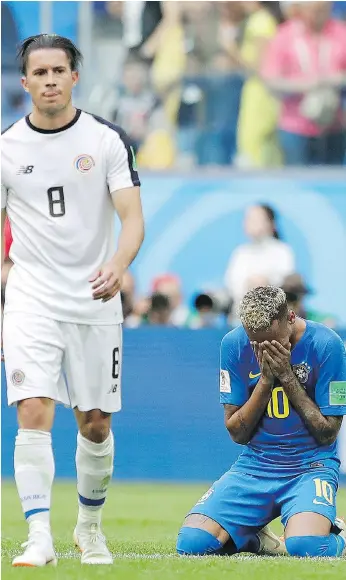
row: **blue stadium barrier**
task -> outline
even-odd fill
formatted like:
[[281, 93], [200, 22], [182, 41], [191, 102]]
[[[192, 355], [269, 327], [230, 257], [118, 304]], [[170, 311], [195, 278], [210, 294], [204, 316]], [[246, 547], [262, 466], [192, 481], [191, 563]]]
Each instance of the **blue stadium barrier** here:
[[[119, 479], [136, 480], [207, 481], [213, 481], [229, 468], [242, 448], [232, 442], [223, 424], [223, 410], [219, 403], [218, 381], [219, 345], [224, 332], [219, 330], [206, 330], [198, 331], [151, 327], [135, 330], [126, 329], [124, 335], [123, 410], [114, 417], [114, 428], [116, 443], [115, 475]], [[53, 433], [53, 441], [57, 477], [71, 478], [75, 476], [74, 458], [76, 438], [76, 429], [72, 412], [58, 405]], [[13, 454], [14, 438], [17, 430], [15, 409], [6, 407], [6, 383], [2, 367], [2, 475], [10, 478], [13, 474]], [[342, 336], [346, 338], [346, 330]]]

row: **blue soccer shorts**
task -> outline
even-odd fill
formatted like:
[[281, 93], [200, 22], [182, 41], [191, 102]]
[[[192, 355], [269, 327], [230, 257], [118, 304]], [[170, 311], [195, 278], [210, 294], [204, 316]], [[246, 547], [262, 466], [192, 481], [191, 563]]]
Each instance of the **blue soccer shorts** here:
[[297, 476], [283, 477], [266, 477], [247, 474], [231, 468], [205, 493], [188, 514], [202, 514], [212, 519], [218, 523], [226, 530], [234, 542], [238, 550], [244, 549], [254, 534], [274, 519], [281, 515], [281, 520], [284, 527], [293, 515], [303, 512], [313, 512], [325, 516], [333, 525], [336, 515], [336, 509], [335, 502], [338, 485], [338, 475], [333, 469], [325, 468], [311, 469]]

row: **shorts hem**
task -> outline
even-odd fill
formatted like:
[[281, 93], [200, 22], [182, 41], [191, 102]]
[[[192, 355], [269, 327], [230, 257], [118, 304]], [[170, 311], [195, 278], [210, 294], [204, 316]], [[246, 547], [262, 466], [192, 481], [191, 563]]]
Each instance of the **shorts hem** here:
[[335, 518], [331, 519], [331, 517], [330, 517], [321, 511], [318, 511], [318, 509], [303, 509], [289, 515], [287, 518], [281, 518], [281, 522], [285, 529], [290, 518], [294, 517], [296, 515], [303, 513], [314, 513], [322, 516], [329, 520], [333, 526], [335, 522]]
[[72, 409], [78, 408], [79, 411], [84, 412], [88, 412], [96, 409], [100, 409], [104, 413], [111, 414], [116, 413], [121, 411], [122, 407], [120, 406], [113, 410], [106, 409], [102, 406], [96, 404], [93, 406], [90, 405], [86, 406], [80, 406], [77, 404], [73, 404], [70, 402], [64, 401], [47, 395], [47, 393], [35, 393], [35, 395], [19, 396], [21, 397], [8, 399], [8, 407], [16, 407], [18, 402], [25, 400], [35, 398], [47, 398], [53, 400], [57, 404], [63, 405], [65, 408]]
[[88, 412], [97, 409], [104, 413], [111, 414], [119, 412], [123, 409], [122, 408], [121, 406], [113, 410], [106, 409], [98, 405], [92, 406], [79, 406], [78, 404], [72, 405], [73, 404], [69, 405], [70, 408], [75, 409], [77, 408], [80, 412]]
[[16, 398], [11, 397], [11, 399], [8, 398], [7, 403], [8, 401], [8, 406], [11, 407], [15, 406], [20, 402], [24, 400], [36, 398], [47, 398], [53, 400], [55, 403], [64, 405], [65, 406], [70, 407], [70, 403], [67, 402], [48, 395], [46, 392], [38, 392], [38, 393], [19, 396]]

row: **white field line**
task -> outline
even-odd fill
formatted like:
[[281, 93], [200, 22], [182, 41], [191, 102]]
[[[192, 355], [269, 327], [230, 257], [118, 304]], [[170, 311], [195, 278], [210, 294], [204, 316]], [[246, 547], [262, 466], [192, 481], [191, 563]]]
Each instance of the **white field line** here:
[[[164, 554], [160, 553], [144, 554], [133, 552], [126, 553], [120, 552], [113, 552], [113, 555], [115, 562], [121, 560], [132, 560], [136, 561], [141, 560], [145, 561], [156, 560], [176, 560], [187, 561], [191, 560], [210, 561], [220, 558], [224, 559], [226, 557], [220, 556], [206, 556], [202, 557], [194, 556], [189, 556], [181, 557], [175, 554]], [[240, 562], [257, 560], [275, 562], [281, 565], [283, 561], [287, 561], [287, 564], [297, 559], [285, 556], [278, 556], [274, 557], [239, 554], [229, 558]], [[80, 560], [80, 554], [74, 550], [56, 553], [59, 560]], [[340, 561], [340, 558], [302, 558], [298, 561], [327, 562], [335, 562]], [[13, 558], [18, 555], [19, 551], [12, 551], [3, 550], [2, 556], [11, 560]]]

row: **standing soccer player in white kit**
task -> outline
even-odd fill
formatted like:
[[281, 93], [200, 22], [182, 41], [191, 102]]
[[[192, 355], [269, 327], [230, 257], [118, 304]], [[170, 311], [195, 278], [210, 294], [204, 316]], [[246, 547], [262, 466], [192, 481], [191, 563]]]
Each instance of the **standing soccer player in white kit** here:
[[[101, 531], [101, 514], [113, 468], [114, 444], [111, 428], [111, 414], [121, 408], [122, 309], [119, 291], [123, 274], [136, 256], [145, 236], [138, 178], [133, 152], [123, 131], [101, 119], [72, 107], [71, 93], [78, 80], [78, 67], [83, 56], [69, 39], [54, 35], [37, 35], [24, 41], [19, 52], [23, 76], [21, 85], [32, 97], [32, 113], [11, 126], [3, 135], [2, 152], [2, 224], [7, 211], [14, 237], [10, 255], [14, 263], [9, 275], [6, 291], [3, 337], [9, 405], [16, 404], [19, 428], [15, 443], [14, 462], [16, 483], [24, 514], [29, 524], [29, 537], [24, 552], [13, 560], [13, 566], [43, 566], [56, 560], [50, 528], [50, 506], [54, 469], [51, 436], [56, 401], [73, 407], [78, 426], [76, 461], [79, 508], [74, 540], [82, 553], [81, 562], [88, 564], [109, 564], [113, 561]], [[114, 208], [120, 218], [121, 226], [116, 252], [114, 244]]]

